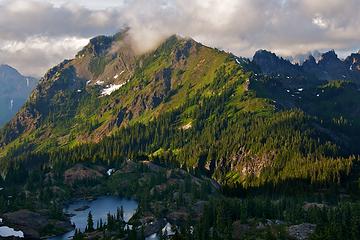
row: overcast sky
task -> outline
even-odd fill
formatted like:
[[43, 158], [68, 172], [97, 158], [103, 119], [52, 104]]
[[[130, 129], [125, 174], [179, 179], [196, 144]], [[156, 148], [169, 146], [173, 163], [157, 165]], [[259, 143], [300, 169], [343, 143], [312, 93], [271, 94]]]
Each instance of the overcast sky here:
[[25, 74], [40, 76], [44, 74], [47, 69], [66, 58], [72, 58], [88, 41], [93, 36], [104, 34], [114, 34], [125, 26], [129, 26], [134, 39], [138, 45], [147, 49], [153, 47], [167, 36], [176, 33], [184, 36], [188, 36], [207, 45], [229, 51], [242, 56], [251, 57], [257, 49], [268, 49], [284, 56], [304, 53], [315, 50], [325, 51], [331, 49], [337, 50], [341, 56], [360, 49], [360, 7], [359, 0], [202, 0], [47, 0], [0, 0], [0, 63], [5, 63], [13, 66]]

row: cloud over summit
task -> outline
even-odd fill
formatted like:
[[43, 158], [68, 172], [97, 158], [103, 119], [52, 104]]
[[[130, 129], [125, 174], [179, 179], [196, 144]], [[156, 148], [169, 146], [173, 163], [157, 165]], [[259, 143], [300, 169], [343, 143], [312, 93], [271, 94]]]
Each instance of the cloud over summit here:
[[118, 0], [91, 0], [85, 1], [47, 0], [0, 0], [0, 62], [8, 63], [29, 74], [42, 75], [46, 69], [62, 60], [73, 56], [91, 37], [102, 34], [113, 34], [125, 26], [130, 27], [132, 36], [140, 46], [146, 49], [152, 47], [165, 37], [175, 33], [185, 36], [192, 37], [196, 40], [208, 45], [230, 51], [238, 55], [251, 56], [257, 49], [262, 48], [268, 49], [284, 55], [291, 55], [316, 50], [336, 49], [342, 52], [354, 51], [359, 49], [360, 31], [358, 27], [360, 23], [360, 5], [357, 0], [270, 0]]

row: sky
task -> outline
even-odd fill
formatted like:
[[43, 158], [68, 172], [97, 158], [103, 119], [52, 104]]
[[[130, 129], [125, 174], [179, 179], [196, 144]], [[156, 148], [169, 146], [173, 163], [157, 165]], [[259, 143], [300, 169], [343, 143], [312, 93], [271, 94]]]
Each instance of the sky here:
[[234, 53], [239, 56], [252, 57], [255, 51], [259, 49], [267, 49], [283, 56], [290, 56], [306, 53], [317, 50], [323, 52], [334, 48], [342, 58], [351, 52], [357, 52], [360, 48], [360, 7], [359, 0], [201, 0], [16, 0], [0, 0], [0, 63], [8, 64], [16, 68], [25, 75], [41, 76], [51, 67], [66, 59], [72, 58], [93, 37], [99, 35], [111, 35], [128, 26], [136, 45], [144, 51], [154, 48], [169, 35], [176, 34], [192, 38], [206, 45]]

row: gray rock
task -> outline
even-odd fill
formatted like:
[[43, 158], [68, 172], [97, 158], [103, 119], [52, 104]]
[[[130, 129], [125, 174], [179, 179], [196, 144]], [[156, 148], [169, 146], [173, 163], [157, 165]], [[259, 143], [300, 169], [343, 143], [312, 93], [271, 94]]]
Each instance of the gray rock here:
[[288, 231], [289, 235], [295, 239], [300, 240], [307, 240], [314, 232], [316, 228], [316, 224], [304, 223], [302, 224], [289, 226], [288, 229]]

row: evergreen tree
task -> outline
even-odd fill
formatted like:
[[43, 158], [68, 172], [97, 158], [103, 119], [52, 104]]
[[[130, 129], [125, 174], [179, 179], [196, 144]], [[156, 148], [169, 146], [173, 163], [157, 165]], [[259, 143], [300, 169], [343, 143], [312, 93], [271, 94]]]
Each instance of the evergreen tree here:
[[89, 232], [94, 231], [94, 226], [93, 217], [91, 211], [88, 213], [87, 224], [87, 231]]

